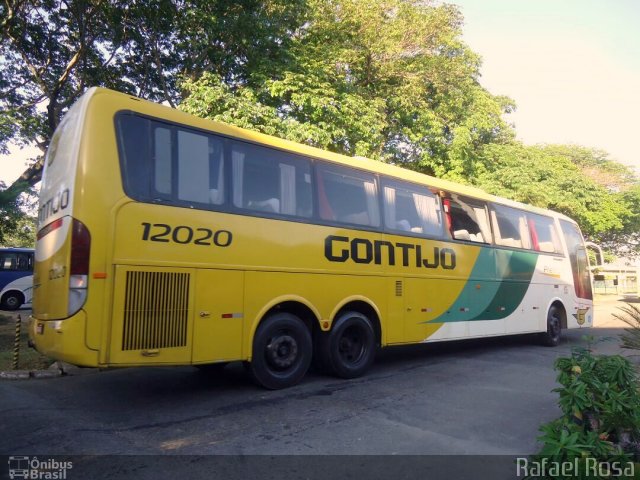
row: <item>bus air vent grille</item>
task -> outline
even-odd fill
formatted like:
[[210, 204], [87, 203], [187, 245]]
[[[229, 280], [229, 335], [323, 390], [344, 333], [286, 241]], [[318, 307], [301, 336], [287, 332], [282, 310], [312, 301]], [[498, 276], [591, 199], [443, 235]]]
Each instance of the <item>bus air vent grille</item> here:
[[187, 346], [189, 290], [190, 275], [186, 273], [127, 271], [126, 276], [126, 289], [124, 307], [124, 323], [122, 343], [122, 351], [133, 350], [167, 348]]
[[396, 281], [395, 284], [395, 294], [397, 297], [401, 297], [403, 294], [403, 282], [401, 281]]

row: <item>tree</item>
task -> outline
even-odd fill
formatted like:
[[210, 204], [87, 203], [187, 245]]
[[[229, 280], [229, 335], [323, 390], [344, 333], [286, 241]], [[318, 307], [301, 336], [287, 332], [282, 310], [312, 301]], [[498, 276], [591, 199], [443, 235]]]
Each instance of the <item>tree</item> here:
[[[67, 108], [90, 86], [103, 86], [174, 105], [181, 99], [178, 78], [197, 78], [205, 71], [211, 71], [228, 80], [239, 81], [258, 65], [263, 67], [278, 58], [292, 28], [300, 23], [304, 9], [303, 0], [246, 0], [242, 1], [172, 0], [5, 0], [0, 5], [0, 152], [6, 154], [9, 141], [22, 145], [35, 143], [44, 152], [55, 129]], [[41, 178], [42, 154], [5, 193], [4, 198], [13, 199]]]
[[[624, 252], [637, 250], [638, 214], [637, 179], [628, 169], [609, 160], [605, 152], [577, 146], [525, 146], [514, 140], [514, 131], [501, 116], [515, 107], [509, 98], [492, 95], [478, 83], [480, 59], [462, 40], [462, 16], [455, 6], [422, 0], [5, 0], [0, 5], [0, 152], [6, 152], [8, 143], [37, 144], [43, 153], [65, 110], [90, 86], [101, 85], [172, 105], [193, 113], [349, 155], [360, 155], [404, 166], [429, 174], [479, 186], [500, 195], [566, 213], [578, 221], [586, 234]], [[19, 212], [19, 194], [40, 179], [42, 155], [17, 182], [0, 192], [0, 211]]]
[[24, 194], [16, 198], [6, 198], [5, 194], [6, 188], [5, 184], [0, 181], [0, 246], [23, 247], [33, 247], [35, 243], [36, 221], [35, 215], [31, 214], [35, 209], [35, 193], [31, 190]]
[[615, 196], [615, 200], [625, 205], [628, 210], [628, 214], [624, 218], [622, 229], [618, 229], [601, 232], [594, 236], [594, 240], [609, 251], [620, 257], [625, 257], [631, 259], [636, 259], [640, 258], [640, 183], [637, 182], [635, 186], [620, 193]]
[[462, 17], [457, 9], [450, 5], [435, 6], [428, 2], [399, 0], [344, 0], [337, 2], [312, 0], [305, 24], [293, 32], [289, 55], [268, 78], [259, 68], [242, 82], [234, 83], [214, 73], [208, 73], [199, 78], [187, 80], [182, 86], [188, 95], [179, 107], [188, 112], [269, 133], [348, 155], [360, 155], [402, 165], [428, 173], [465, 181], [469, 163], [482, 145], [511, 138], [513, 133], [500, 116], [512, 106], [508, 99], [493, 96], [478, 84], [479, 59], [461, 40]]
[[[516, 142], [505, 144], [493, 144], [486, 146], [474, 163], [474, 184], [492, 193], [533, 205], [558, 211], [576, 220], [586, 235], [594, 238], [607, 232], [623, 231], [633, 226], [629, 223], [638, 207], [630, 201], [622, 201], [616, 191], [621, 188], [629, 188], [637, 181], [626, 167], [604, 159], [601, 152], [573, 146], [544, 145], [528, 146]], [[597, 171], [604, 171], [600, 176]]]

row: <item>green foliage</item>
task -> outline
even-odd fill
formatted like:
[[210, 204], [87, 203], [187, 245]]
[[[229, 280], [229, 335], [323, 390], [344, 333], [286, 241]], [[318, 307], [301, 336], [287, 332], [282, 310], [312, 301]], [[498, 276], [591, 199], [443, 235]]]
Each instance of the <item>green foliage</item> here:
[[[640, 453], [640, 393], [638, 389], [638, 380], [632, 364], [622, 356], [594, 356], [588, 349], [575, 349], [570, 357], [561, 357], [556, 360], [555, 365], [561, 387], [554, 390], [559, 393], [559, 403], [563, 416], [541, 427], [542, 435], [537, 439], [544, 444], [541, 451], [531, 459], [538, 462], [545, 458], [554, 462], [571, 462], [577, 459], [582, 469], [577, 478], [601, 478], [587, 475], [585, 467], [588, 458], [603, 462], [628, 462]], [[547, 476], [546, 478], [563, 478]]]
[[293, 34], [288, 55], [268, 79], [260, 70], [240, 84], [230, 84], [223, 76], [212, 73], [197, 79], [188, 79], [182, 85], [188, 96], [180, 106], [187, 112], [244, 126], [348, 155], [360, 155], [402, 165], [428, 173], [466, 181], [467, 166], [483, 144], [511, 138], [512, 133], [500, 115], [512, 105], [508, 99], [493, 96], [478, 84], [479, 59], [461, 40], [462, 17], [455, 7], [415, 1], [387, 0], [383, 1], [345, 0], [335, 2], [309, 1], [308, 21]]
[[614, 195], [614, 200], [625, 206], [627, 212], [622, 219], [623, 225], [621, 229], [610, 230], [601, 232], [594, 236], [593, 240], [605, 248], [620, 256], [632, 258], [636, 258], [640, 257], [640, 184], [636, 184], [625, 190]]
[[33, 247], [35, 244], [36, 218], [27, 212], [34, 210], [35, 198], [35, 193], [31, 189], [27, 189], [28, 193], [16, 197], [7, 194], [4, 182], [0, 181], [0, 246], [19, 247]]
[[[486, 146], [474, 165], [475, 173], [474, 183], [492, 193], [537, 206], [551, 209], [564, 213], [578, 222], [586, 235], [591, 236], [595, 234], [624, 228], [626, 219], [632, 215], [630, 208], [639, 208], [626, 202], [621, 202], [616, 195], [612, 195], [609, 189], [585, 174], [584, 166], [607, 165], [603, 168], [618, 171], [617, 167], [609, 165], [596, 150], [591, 156], [587, 154], [588, 150], [578, 147], [560, 146], [528, 146], [515, 142], [507, 144], [493, 144]], [[624, 182], [632, 181], [623, 175]]]
[[[609, 160], [605, 152], [577, 146], [555, 145], [527, 147], [515, 141], [513, 130], [501, 116], [515, 108], [512, 99], [491, 94], [479, 84], [480, 58], [462, 40], [463, 17], [455, 5], [417, 0], [172, 0], [88, 2], [80, 0], [11, 0], [0, 4], [0, 152], [6, 152], [7, 143], [36, 144], [44, 151], [63, 113], [88, 87], [98, 85], [178, 106], [188, 112], [345, 154], [365, 156], [464, 183], [475, 184], [496, 194], [560, 211], [576, 219], [589, 237], [618, 255], [640, 255], [640, 183], [627, 168]], [[20, 193], [40, 180], [42, 156], [5, 193], [0, 205], [13, 204]]]
[[622, 347], [627, 349], [640, 350], [640, 307], [630, 304], [619, 308], [621, 313], [614, 313], [614, 317], [623, 321], [630, 327], [625, 329], [625, 333], [621, 334]]
[[[272, 62], [277, 64], [285, 51], [291, 31], [304, 21], [304, 0], [244, 0], [240, 1], [170, 0], [131, 1], [37, 0], [22, 1], [10, 0], [0, 4], [0, 153], [6, 153], [8, 143], [35, 144], [44, 152], [55, 129], [65, 111], [90, 86], [104, 86], [153, 100], [177, 104], [182, 94], [177, 85], [180, 77], [197, 78], [204, 72], [212, 72], [229, 82], [241, 82], [257, 69], [265, 76], [270, 75]], [[14, 197], [40, 179], [41, 157], [9, 191]]]

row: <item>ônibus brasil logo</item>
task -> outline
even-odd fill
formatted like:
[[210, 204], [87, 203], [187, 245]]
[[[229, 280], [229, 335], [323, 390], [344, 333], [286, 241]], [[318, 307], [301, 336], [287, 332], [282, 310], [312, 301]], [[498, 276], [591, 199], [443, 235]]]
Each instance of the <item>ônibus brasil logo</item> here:
[[19, 456], [10, 456], [8, 460], [9, 476], [10, 480], [17, 479], [50, 480], [63, 480], [67, 479], [67, 471], [73, 468], [72, 462], [68, 461], [62, 461], [49, 458], [42, 460], [37, 457]]

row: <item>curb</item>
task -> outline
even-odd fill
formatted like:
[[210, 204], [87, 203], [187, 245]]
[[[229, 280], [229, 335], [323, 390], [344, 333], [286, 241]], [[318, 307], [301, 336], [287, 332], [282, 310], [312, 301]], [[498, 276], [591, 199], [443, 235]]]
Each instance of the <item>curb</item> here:
[[62, 362], [56, 361], [46, 370], [18, 370], [0, 371], [0, 380], [15, 380], [42, 379], [53, 378], [63, 376], [74, 376], [90, 374], [99, 372], [100, 368], [94, 368], [80, 367]]

